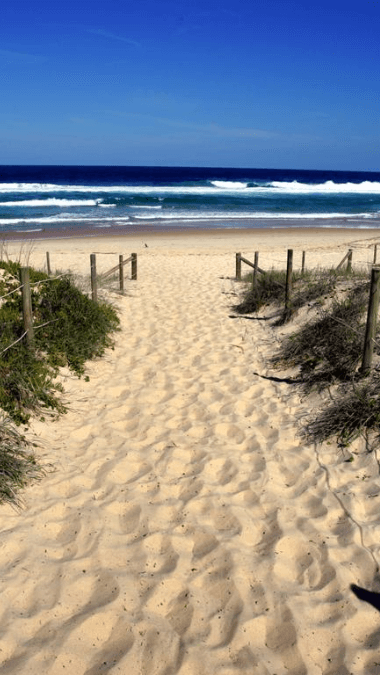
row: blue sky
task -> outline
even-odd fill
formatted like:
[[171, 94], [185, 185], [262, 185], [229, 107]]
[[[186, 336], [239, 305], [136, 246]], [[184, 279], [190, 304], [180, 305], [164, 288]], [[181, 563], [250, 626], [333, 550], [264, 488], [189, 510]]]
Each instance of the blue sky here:
[[380, 170], [380, 38], [380, 1], [272, 0], [154, 0], [55, 0], [14, 0], [2, 9], [0, 52], [1, 101], [0, 106], [0, 164], [84, 164], [212, 166], [361, 170]]

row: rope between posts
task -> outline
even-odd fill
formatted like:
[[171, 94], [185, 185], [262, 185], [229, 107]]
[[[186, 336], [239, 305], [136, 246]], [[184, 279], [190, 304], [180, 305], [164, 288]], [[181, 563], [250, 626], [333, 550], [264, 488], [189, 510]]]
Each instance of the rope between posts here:
[[23, 288], [23, 285], [20, 285], [15, 289], [11, 291], [3, 296], [0, 296], [0, 300], [1, 300], [9, 296]]
[[[21, 336], [20, 338], [19, 338], [2, 351], [0, 352], [0, 356], [2, 355], [12, 347], [22, 340], [27, 334], [26, 330]], [[55, 322], [59, 319], [55, 319], [48, 322], [33, 327], [33, 330], [38, 330], [38, 329]]]
[[22, 340], [27, 334], [27, 331], [25, 331], [20, 338], [19, 338], [11, 344], [1, 352], [0, 351], [0, 355], [4, 354], [7, 351], [12, 347]]

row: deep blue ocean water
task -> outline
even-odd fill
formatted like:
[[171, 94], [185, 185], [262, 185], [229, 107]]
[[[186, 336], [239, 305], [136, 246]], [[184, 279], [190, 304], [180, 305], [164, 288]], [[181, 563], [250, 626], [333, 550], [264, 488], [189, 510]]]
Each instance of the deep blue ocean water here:
[[53, 236], [55, 232], [78, 230], [90, 232], [105, 228], [127, 228], [135, 231], [146, 226], [169, 229], [174, 227], [245, 228], [293, 226], [299, 223], [304, 227], [311, 226], [380, 228], [380, 172], [310, 171], [259, 169], [161, 167], [44, 166], [0, 166], [0, 232], [37, 233], [42, 231]]

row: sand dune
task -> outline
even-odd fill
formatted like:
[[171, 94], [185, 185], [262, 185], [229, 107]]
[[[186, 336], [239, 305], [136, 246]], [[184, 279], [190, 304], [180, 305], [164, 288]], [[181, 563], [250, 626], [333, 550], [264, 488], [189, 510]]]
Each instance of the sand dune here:
[[[89, 251], [99, 250], [99, 262], [105, 269], [113, 264], [110, 255], [138, 250], [139, 278], [126, 284], [126, 297], [113, 296], [123, 324], [114, 348], [103, 359], [88, 363], [89, 382], [62, 373], [70, 411], [57, 422], [32, 422], [30, 433], [36, 435], [48, 474], [25, 491], [23, 511], [0, 506], [2, 576], [0, 674], [96, 675], [106, 673], [132, 675], [251, 675], [339, 675], [380, 673], [380, 614], [371, 606], [358, 600], [349, 589], [351, 583], [380, 591], [377, 567], [380, 561], [380, 487], [377, 455], [365, 453], [357, 441], [355, 461], [349, 464], [335, 445], [307, 446], [297, 433], [299, 416], [308, 412], [309, 403], [288, 383], [269, 379], [267, 359], [275, 347], [275, 335], [266, 322], [234, 317], [232, 309], [241, 286], [234, 281], [234, 252], [241, 249], [250, 258], [259, 246], [268, 265], [284, 258], [287, 239], [237, 233], [230, 236], [164, 237], [35, 242], [31, 260], [42, 265], [49, 248], [55, 267], [87, 271]], [[373, 235], [351, 232], [314, 234], [292, 242], [297, 253], [306, 247], [318, 265], [341, 259], [350, 243], [361, 260], [371, 262]]]

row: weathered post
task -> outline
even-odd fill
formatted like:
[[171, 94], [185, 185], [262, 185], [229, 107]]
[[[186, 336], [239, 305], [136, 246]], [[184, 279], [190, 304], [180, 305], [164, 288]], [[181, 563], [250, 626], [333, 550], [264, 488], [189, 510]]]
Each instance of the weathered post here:
[[23, 318], [24, 328], [26, 332], [26, 337], [28, 345], [31, 346], [33, 342], [34, 336], [33, 325], [31, 295], [30, 284], [29, 267], [24, 267], [20, 269], [20, 278], [22, 286], [22, 296], [23, 314]]
[[377, 257], [377, 244], [374, 244], [374, 254], [373, 265], [376, 265]]
[[237, 280], [241, 280], [241, 252], [237, 252], [239, 253], [236, 253], [236, 278]]
[[131, 279], [133, 280], [137, 280], [137, 253], [132, 253], [131, 256]]
[[121, 292], [123, 293], [124, 291], [124, 272], [123, 259], [123, 255], [119, 255], [119, 287]]
[[353, 253], [352, 249], [349, 249], [347, 257], [347, 272], [351, 272], [352, 270], [352, 253]]
[[374, 339], [376, 332], [377, 317], [380, 297], [380, 267], [373, 267], [371, 275], [370, 293], [369, 298], [367, 320], [364, 344], [363, 356], [361, 368], [361, 372], [363, 376], [368, 375], [372, 362]]
[[257, 282], [258, 264], [259, 256], [259, 252], [256, 251], [254, 255], [254, 265], [252, 281], [252, 288], [254, 288], [255, 287]]
[[291, 305], [292, 281], [293, 273], [293, 250], [288, 248], [287, 255], [287, 273], [286, 277], [285, 300], [285, 312], [287, 313], [290, 311]]
[[51, 273], [50, 258], [50, 253], [48, 252], [46, 252], [47, 271], [47, 273], [50, 277]]
[[302, 274], [304, 273], [305, 269], [305, 261], [306, 253], [304, 250], [302, 253], [302, 261], [301, 270]]
[[96, 302], [97, 300], [97, 286], [96, 265], [96, 257], [95, 253], [90, 255], [91, 277], [91, 284], [92, 300]]

